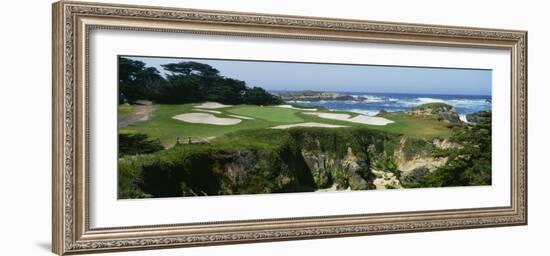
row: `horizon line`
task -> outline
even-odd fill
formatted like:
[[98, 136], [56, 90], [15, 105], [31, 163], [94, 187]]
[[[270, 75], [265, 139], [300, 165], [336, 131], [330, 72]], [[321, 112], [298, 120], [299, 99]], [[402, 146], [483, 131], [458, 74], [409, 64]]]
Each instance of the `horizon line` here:
[[433, 93], [429, 93], [417, 92], [413, 93], [401, 92], [383, 92], [379, 91], [377, 92], [373, 91], [369, 92], [347, 91], [335, 91], [329, 90], [325, 91], [317, 90], [291, 90], [284, 89], [280, 90], [266, 90], [269, 92], [303, 92], [307, 91], [316, 92], [320, 92], [341, 93], [350, 93], [381, 94], [400, 94], [405, 95], [410, 94], [427, 95], [431, 95], [452, 96], [485, 96], [492, 97], [492, 94], [451, 94]]

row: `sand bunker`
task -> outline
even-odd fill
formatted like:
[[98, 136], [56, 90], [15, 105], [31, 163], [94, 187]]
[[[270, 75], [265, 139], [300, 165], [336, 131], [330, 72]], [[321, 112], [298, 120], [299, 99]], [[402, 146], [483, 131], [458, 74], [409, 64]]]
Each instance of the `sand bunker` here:
[[315, 108], [301, 108], [295, 107], [291, 105], [278, 105], [275, 107], [286, 108], [298, 110], [305, 111], [317, 111], [317, 109]]
[[394, 122], [392, 121], [382, 117], [374, 117], [363, 115], [359, 115], [355, 117], [352, 118], [351, 115], [347, 114], [329, 113], [304, 113], [307, 114], [312, 115], [316, 115], [322, 118], [337, 120], [350, 122], [357, 123], [372, 125], [386, 125], [392, 123]]
[[195, 108], [213, 109], [214, 109], [230, 107], [233, 105], [225, 105], [220, 103], [214, 102], [205, 102], [199, 105], [195, 106]]
[[227, 115], [229, 116], [242, 119], [248, 120], [252, 120], [255, 118], [245, 116], [235, 115]]
[[221, 114], [221, 112], [219, 111], [213, 110], [199, 109], [195, 108], [192, 110], [196, 111], [205, 112], [215, 114]]
[[233, 125], [238, 124], [242, 121], [241, 119], [231, 118], [223, 118], [217, 117], [209, 113], [186, 113], [184, 114], [180, 114], [173, 117], [172, 118], [177, 120], [186, 122], [191, 123], [209, 124], [216, 125]]
[[317, 127], [332, 128], [336, 128], [347, 127], [349, 126], [337, 125], [327, 124], [312, 122], [306, 122], [304, 123], [293, 124], [285, 125], [281, 125], [273, 127], [270, 128], [275, 129], [286, 129], [294, 127]]
[[394, 123], [394, 121], [381, 117], [375, 117], [363, 115], [359, 115], [355, 117], [348, 120], [351, 122], [366, 124], [375, 125], [386, 125], [392, 123]]

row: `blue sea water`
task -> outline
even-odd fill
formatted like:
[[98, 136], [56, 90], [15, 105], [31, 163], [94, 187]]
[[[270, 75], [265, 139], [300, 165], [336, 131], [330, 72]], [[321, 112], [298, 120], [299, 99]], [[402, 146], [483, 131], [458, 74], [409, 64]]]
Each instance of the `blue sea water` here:
[[378, 114], [382, 110], [390, 112], [406, 111], [412, 107], [422, 104], [427, 103], [439, 102], [448, 104], [454, 106], [459, 114], [462, 120], [465, 120], [466, 114], [473, 113], [482, 110], [491, 110], [491, 96], [479, 95], [449, 95], [427, 94], [411, 94], [389, 93], [368, 93], [338, 92], [344, 95], [349, 95], [355, 98], [355, 100], [348, 100], [344, 101], [340, 100], [304, 101], [289, 101], [289, 103], [293, 103], [310, 106], [321, 106], [331, 110], [345, 111], [354, 112], [371, 116]]

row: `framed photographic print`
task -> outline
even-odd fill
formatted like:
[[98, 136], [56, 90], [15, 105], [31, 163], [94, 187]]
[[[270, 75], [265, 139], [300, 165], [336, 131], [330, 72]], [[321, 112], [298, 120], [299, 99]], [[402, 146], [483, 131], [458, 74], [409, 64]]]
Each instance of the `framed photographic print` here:
[[245, 13], [61, 1], [53, 5], [53, 252], [60, 254], [191, 246], [503, 226], [527, 224], [527, 32], [520, 31]]

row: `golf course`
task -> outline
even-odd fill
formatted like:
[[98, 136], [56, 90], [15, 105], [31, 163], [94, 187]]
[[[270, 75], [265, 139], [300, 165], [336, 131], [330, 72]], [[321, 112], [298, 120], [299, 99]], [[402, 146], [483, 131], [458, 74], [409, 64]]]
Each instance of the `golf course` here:
[[[335, 91], [339, 87], [332, 84], [326, 85], [327, 90], [267, 90], [262, 86], [248, 86], [248, 81], [237, 79], [258, 68], [266, 63], [181, 59], [119, 57], [118, 140], [118, 199], [310, 192], [328, 192], [481, 185], [491, 185], [491, 124], [490, 99], [464, 95], [398, 94], [390, 93], [377, 94]], [[297, 64], [279, 63], [277, 68], [265, 68], [266, 73], [255, 84], [270, 83], [295, 72], [294, 68], [322, 68], [323, 64]], [[336, 71], [324, 69], [341, 83], [353, 82]], [[245, 65], [230, 77], [220, 71], [218, 67], [235, 70], [241, 65]], [[282, 79], [275, 89], [285, 89]], [[268, 73], [286, 70], [285, 74]], [[308, 79], [299, 83], [309, 83]]]
[[[164, 147], [170, 147], [174, 145], [178, 137], [183, 140], [191, 137], [197, 139], [201, 138], [211, 140], [232, 132], [253, 129], [277, 129], [297, 127], [361, 127], [414, 137], [447, 137], [451, 134], [448, 124], [429, 118], [414, 117], [401, 113], [386, 113], [381, 117], [370, 117], [362, 122], [354, 122], [352, 119], [362, 115], [350, 112], [337, 112], [312, 108], [296, 107], [289, 105], [266, 106], [248, 105], [237, 105], [233, 106], [220, 104], [196, 103], [194, 104], [170, 105], [150, 105], [152, 112], [146, 120], [139, 120], [139, 118], [133, 123], [119, 129], [119, 133], [143, 133], [152, 138], [159, 138]], [[141, 106], [122, 104], [119, 108], [119, 122], [125, 122], [125, 120], [132, 119], [133, 111]], [[200, 120], [191, 121], [179, 120], [175, 117], [187, 114], [197, 114], [204, 117]], [[322, 118], [323, 114], [336, 114], [335, 118]], [[227, 120], [232, 120], [238, 123], [222, 123]], [[214, 121], [207, 118], [213, 117]], [[206, 104], [207, 107], [200, 107]]]

